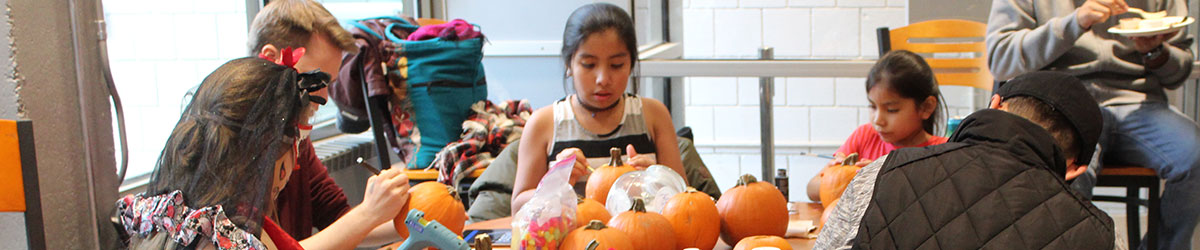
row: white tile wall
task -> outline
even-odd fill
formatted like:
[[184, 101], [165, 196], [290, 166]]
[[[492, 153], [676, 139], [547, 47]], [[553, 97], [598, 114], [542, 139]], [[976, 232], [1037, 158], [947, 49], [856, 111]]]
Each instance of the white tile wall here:
[[835, 6], [836, 0], [789, 0], [788, 2], [789, 6], [794, 7], [830, 7]]
[[792, 107], [778, 107], [774, 108], [774, 140], [776, 144], [797, 144], [809, 142], [810, 120], [809, 108], [805, 107]]
[[763, 46], [774, 47], [775, 58], [802, 58], [811, 55], [811, 10], [807, 9], [763, 9]]
[[835, 78], [835, 100], [837, 106], [869, 106], [869, 101], [865, 87], [865, 78]]
[[[748, 174], [755, 176], [757, 179], [762, 180], [762, 158], [761, 154], [753, 154], [749, 155], [741, 155], [740, 173], [737, 176]], [[787, 156], [777, 155], [775, 157], [775, 169], [783, 168], [788, 169], [788, 160]]]
[[737, 82], [736, 78], [702, 77], [692, 77], [687, 79], [685, 89], [690, 93], [691, 105], [737, 105]]
[[685, 108], [685, 123], [691, 127], [696, 144], [710, 144], [715, 142], [713, 136], [715, 133], [714, 126], [713, 107], [697, 106], [689, 106]]
[[833, 106], [835, 97], [834, 84], [834, 78], [797, 78], [786, 78], [787, 84], [786, 97], [791, 105], [802, 106]]
[[886, 6], [886, 0], [837, 0], [837, 5], [840, 7], [881, 7]]
[[787, 6], [787, 0], [741, 0], [739, 7], [744, 8], [781, 8]]
[[[742, 77], [744, 78], [737, 78], [737, 82], [738, 90], [737, 94], [738, 104], [744, 106], [758, 106], [760, 103], [760, 87], [759, 78]], [[776, 78], [774, 82], [774, 91], [772, 100], [773, 102], [773, 106], [782, 106], [786, 105], [786, 88], [782, 78]]]
[[738, 0], [691, 0], [690, 8], [734, 8], [738, 7]]
[[834, 142], [838, 144], [846, 139], [857, 126], [860, 125], [858, 108], [848, 107], [816, 107], [811, 109], [811, 113], [810, 117], [811, 121], [810, 129], [811, 141], [817, 141]]
[[739, 176], [740, 170], [739, 155], [735, 154], [715, 153], [711, 154], [703, 154], [702, 157], [710, 172], [714, 177], [718, 186], [723, 191], [733, 187], [736, 184], [737, 176]]
[[813, 33], [812, 54], [817, 57], [852, 58], [860, 56], [860, 31], [859, 8], [814, 8], [812, 15], [814, 25], [812, 29]]
[[902, 8], [863, 8], [861, 19], [861, 51], [863, 57], [877, 58], [879, 56], [876, 29], [880, 27], [886, 27], [893, 29], [901, 27], [906, 24], [906, 11]]
[[713, 9], [684, 9], [683, 14], [684, 58], [708, 58], [713, 56], [714, 32], [713, 26], [714, 18]]
[[730, 58], [753, 58], [758, 56], [758, 50], [762, 45], [763, 34], [762, 25], [762, 11], [759, 9], [716, 9], [714, 15], [714, 22], [715, 54], [717, 57]]
[[714, 110], [714, 141], [722, 143], [747, 144], [757, 144], [761, 142], [760, 136], [759, 109], [756, 107], [716, 107]]

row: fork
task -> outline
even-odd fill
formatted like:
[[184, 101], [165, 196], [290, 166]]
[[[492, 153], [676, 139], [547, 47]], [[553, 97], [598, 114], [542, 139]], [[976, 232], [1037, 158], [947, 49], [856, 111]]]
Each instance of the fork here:
[[1159, 19], [1164, 17], [1167, 15], [1165, 11], [1152, 12], [1148, 12], [1139, 8], [1131, 7], [1129, 9], [1128, 7], [1128, 12], [1136, 13], [1140, 15], [1142, 18], [1147, 19]]

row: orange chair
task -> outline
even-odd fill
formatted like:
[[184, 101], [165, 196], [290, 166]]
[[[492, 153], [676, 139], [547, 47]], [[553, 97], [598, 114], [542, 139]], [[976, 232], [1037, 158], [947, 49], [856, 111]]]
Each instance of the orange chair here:
[[[907, 50], [922, 55], [934, 71], [938, 84], [944, 86], [948, 85], [967, 86], [990, 91], [993, 87], [993, 77], [988, 69], [986, 45], [984, 41], [986, 34], [986, 24], [967, 20], [944, 19], [926, 21], [891, 30], [886, 27], [877, 28], [877, 33], [880, 56], [894, 49]], [[946, 58], [947, 54], [953, 58]]]
[[[1136, 166], [1114, 165], [1105, 164], [1097, 176], [1097, 187], [1122, 187], [1126, 189], [1126, 196], [1117, 196], [1097, 195], [1093, 197], [1094, 201], [1122, 202], [1126, 204], [1127, 228], [1129, 249], [1135, 249], [1139, 247], [1141, 238], [1140, 227], [1140, 206], [1146, 206], [1148, 210], [1148, 224], [1146, 237], [1148, 249], [1156, 249], [1158, 226], [1161, 222], [1160, 211], [1160, 193], [1161, 187], [1160, 180], [1153, 169]], [[1147, 188], [1149, 192], [1148, 199], [1141, 199], [1139, 194], [1141, 188]]]
[[15, 244], [19, 248], [24, 245], [30, 249], [46, 249], [41, 204], [32, 127], [32, 123], [28, 121], [0, 120], [0, 212], [19, 212], [24, 214], [24, 226], [26, 234], [27, 244], [9, 242], [5, 244]]

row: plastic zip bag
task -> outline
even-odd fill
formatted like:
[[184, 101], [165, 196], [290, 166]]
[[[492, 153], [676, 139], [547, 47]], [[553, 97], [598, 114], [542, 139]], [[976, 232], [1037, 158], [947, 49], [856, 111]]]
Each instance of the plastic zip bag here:
[[548, 250], [557, 249], [574, 225], [576, 216], [577, 196], [569, 182], [570, 175], [577, 158], [573, 155], [554, 163], [550, 169], [539, 182], [533, 196], [515, 215], [512, 222], [513, 242], [512, 246], [516, 249], [521, 250], [527, 249]]

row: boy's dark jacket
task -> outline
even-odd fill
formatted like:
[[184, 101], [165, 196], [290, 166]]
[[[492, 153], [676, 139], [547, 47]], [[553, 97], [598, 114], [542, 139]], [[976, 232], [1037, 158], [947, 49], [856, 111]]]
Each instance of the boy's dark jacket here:
[[1064, 179], [1065, 158], [1051, 135], [1041, 127], [1021, 117], [997, 110], [981, 110], [967, 117], [946, 144], [920, 148], [907, 148], [894, 151], [888, 156], [879, 174], [871, 201], [862, 219], [855, 243], [854, 249], [1114, 249], [1113, 223], [1111, 218], [1072, 189]]

